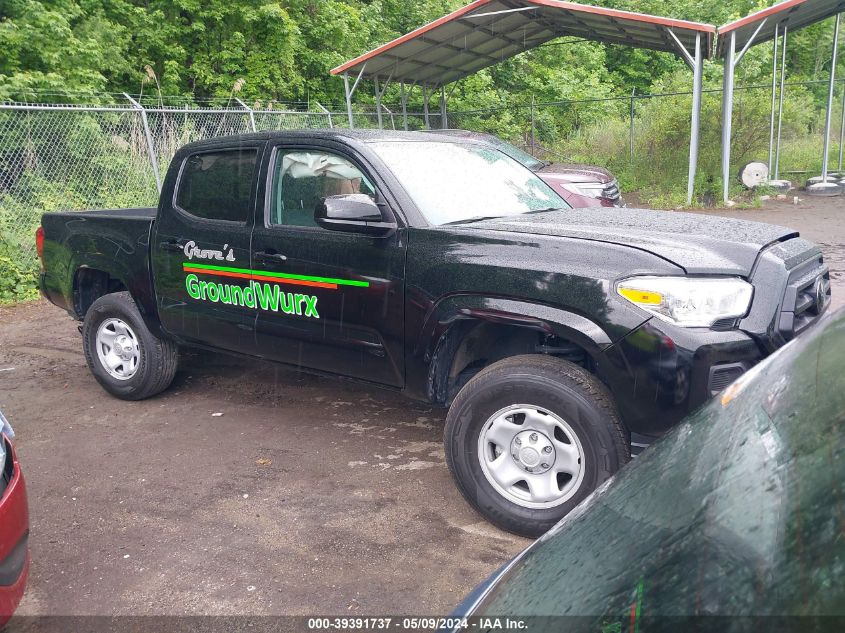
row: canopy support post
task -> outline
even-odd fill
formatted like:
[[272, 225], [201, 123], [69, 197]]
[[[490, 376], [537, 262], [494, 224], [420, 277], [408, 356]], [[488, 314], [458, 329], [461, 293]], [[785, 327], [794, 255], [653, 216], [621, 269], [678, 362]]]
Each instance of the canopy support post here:
[[831, 64], [824, 132], [822, 175], [822, 183], [827, 183], [829, 160], [830, 136], [831, 121], [835, 82], [835, 78], [837, 58], [838, 41], [841, 19], [841, 13], [836, 16], [835, 20]]
[[440, 103], [441, 123], [441, 129], [448, 129], [447, 109], [446, 102], [446, 98], [445, 85], [441, 87]]
[[408, 124], [407, 105], [408, 95], [406, 92], [404, 79], [400, 84], [400, 101], [402, 112], [403, 126], [403, 130], [408, 131]]
[[767, 168], [769, 173], [769, 178], [771, 178], [773, 163], [775, 123], [777, 88], [777, 74], [779, 25], [775, 24], [775, 32], [773, 40], [771, 94], [770, 122], [769, 139]]
[[349, 128], [351, 129], [354, 128], [353, 115], [352, 116], [351, 96], [349, 82], [349, 78], [348, 73], [344, 73], [343, 77], [344, 81], [345, 98], [347, 111]]
[[350, 89], [348, 72], [344, 72], [344, 83], [347, 111], [349, 128], [354, 129], [354, 124], [352, 108], [352, 98], [362, 78], [367, 65], [366, 61], [361, 68], [355, 81]]
[[839, 149], [838, 166], [837, 170], [841, 173], [843, 168], [843, 150], [845, 146], [845, 82], [843, 82], [842, 103], [842, 108], [839, 143]]
[[374, 76], [375, 99], [375, 103], [377, 114], [377, 122], [379, 130], [383, 129], [383, 124], [381, 106], [381, 96], [382, 94], [379, 88], [379, 80], [378, 75]]
[[736, 54], [736, 32], [731, 30], [725, 58], [723, 82], [722, 136], [722, 160], [723, 198], [724, 202], [729, 202], [731, 139], [735, 70], [736, 66], [742, 59], [753, 43], [761, 30], [767, 22], [767, 18], [761, 21], [740, 52]]
[[781, 60], [779, 97], [778, 116], [774, 163], [774, 176], [775, 180], [779, 180], [779, 163], [781, 139], [785, 84], [787, 42], [788, 28], [785, 24], [783, 31], [781, 49]]
[[696, 33], [695, 62], [693, 70], [693, 88], [691, 122], [691, 132], [689, 158], [688, 175], [687, 205], [691, 204], [693, 199], [699, 151], [701, 104], [702, 100], [703, 68], [703, 58], [701, 38], [701, 33]]
[[426, 130], [430, 130], [429, 113], [429, 97], [428, 90], [427, 86], [422, 86], [423, 97], [424, 119], [425, 126]]
[[691, 125], [688, 172], [687, 205], [691, 204], [693, 199], [698, 156], [699, 152], [700, 124], [703, 66], [703, 55], [701, 37], [701, 33], [696, 33], [694, 57], [671, 29], [667, 29], [684, 61], [693, 70], [693, 88], [691, 112]]
[[[375, 74], [374, 78], [375, 94], [377, 114], [378, 128], [383, 130], [382, 108], [383, 110], [382, 102], [384, 95], [390, 83], [394, 73], [390, 73], [380, 89], [379, 82], [379, 76]], [[383, 108], [389, 112], [390, 112], [387, 108]], [[391, 114], [391, 122], [392, 120], [392, 112]]]
[[728, 47], [726, 54], [723, 77], [722, 132], [722, 158], [723, 198], [724, 202], [729, 201], [731, 137], [734, 79], [736, 36], [735, 31], [731, 31], [729, 38]]

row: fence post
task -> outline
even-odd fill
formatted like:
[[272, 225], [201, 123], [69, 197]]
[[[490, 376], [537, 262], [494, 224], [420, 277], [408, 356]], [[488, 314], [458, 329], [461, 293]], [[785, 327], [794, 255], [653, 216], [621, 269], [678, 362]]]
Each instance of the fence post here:
[[253, 110], [249, 107], [241, 100], [239, 98], [235, 98], [235, 101], [248, 112], [249, 117], [252, 130], [252, 132], [256, 132], [256, 125]]
[[536, 156], [535, 145], [535, 97], [533, 92], [531, 98], [530, 121], [531, 128], [530, 132], [531, 154]]
[[153, 172], [156, 183], [158, 193], [161, 193], [162, 187], [157, 158], [147, 117], [146, 112], [142, 105], [127, 94], [128, 93], [122, 93], [130, 102], [135, 110], [141, 113], [140, 114], [146, 139], [147, 146]]
[[636, 88], [633, 88], [630, 99], [630, 106], [629, 137], [629, 159], [632, 163], [634, 159], [634, 127], [635, 105], [634, 101], [635, 97]]
[[315, 101], [316, 106], [327, 116], [328, 122], [328, 127], [333, 130], [333, 124], [331, 112], [319, 103]]

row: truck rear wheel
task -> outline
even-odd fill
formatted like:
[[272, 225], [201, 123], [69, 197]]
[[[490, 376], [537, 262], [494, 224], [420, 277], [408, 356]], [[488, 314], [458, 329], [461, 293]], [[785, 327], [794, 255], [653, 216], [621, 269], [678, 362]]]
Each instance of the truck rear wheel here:
[[95, 378], [106, 391], [119, 398], [127, 400], [141, 400], [152, 396], [166, 389], [172, 381], [178, 364], [178, 348], [172, 342], [158, 338], [150, 332], [143, 320], [134, 301], [128, 292], [120, 292], [103, 296], [96, 300], [86, 313], [82, 331], [84, 352], [88, 366]]
[[543, 534], [630, 459], [630, 443], [611, 397], [604, 386], [589, 372], [571, 363], [550, 356], [524, 355], [506, 359], [490, 365], [470, 380], [457, 395], [448, 413], [444, 438], [446, 461], [459, 489], [468, 502], [494, 524], [513, 533], [533, 537]]

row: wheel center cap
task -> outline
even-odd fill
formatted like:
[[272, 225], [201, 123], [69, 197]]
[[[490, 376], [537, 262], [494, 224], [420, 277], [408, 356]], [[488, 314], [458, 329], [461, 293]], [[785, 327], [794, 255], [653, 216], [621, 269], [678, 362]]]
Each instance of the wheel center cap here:
[[124, 360], [128, 360], [132, 357], [134, 350], [132, 342], [125, 336], [121, 335], [116, 338], [114, 347], [116, 354]]
[[519, 457], [520, 461], [527, 466], [533, 467], [539, 463], [540, 458], [540, 454], [534, 449], [530, 447], [526, 447], [521, 449], [519, 453]]
[[552, 468], [556, 456], [553, 444], [544, 433], [530, 429], [518, 433], [512, 441], [510, 453], [516, 464], [522, 469], [529, 473], [536, 474], [541, 474]]

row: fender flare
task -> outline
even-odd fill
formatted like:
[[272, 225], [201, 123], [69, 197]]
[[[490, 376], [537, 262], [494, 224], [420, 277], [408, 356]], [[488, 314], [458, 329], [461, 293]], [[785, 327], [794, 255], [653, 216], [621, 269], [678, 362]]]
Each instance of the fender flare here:
[[68, 305], [78, 319], [82, 319], [86, 315], [77, 313], [76, 297], [78, 278], [81, 271], [87, 269], [101, 271], [122, 284], [135, 302], [146, 325], [156, 336], [162, 336], [161, 326], [158, 317], [155, 298], [152, 288], [152, 279], [147, 275], [140, 275], [122, 263], [120, 259], [109, 257], [100, 253], [82, 253], [73, 257], [69, 270], [69, 278], [65, 287], [70, 288], [70, 295], [67, 299]]
[[428, 397], [433, 401], [443, 401], [444, 378], [441, 374], [449, 369], [448, 364], [440, 361], [444, 358], [451, 358], [466, 333], [479, 322], [496, 323], [526, 328], [568, 340], [578, 345], [596, 360], [600, 357], [601, 352], [612, 345], [610, 337], [598, 324], [577, 313], [544, 304], [508, 298], [466, 294], [447, 296], [433, 306], [426, 318], [415, 347], [415, 354], [422, 356], [429, 367], [426, 388]]

